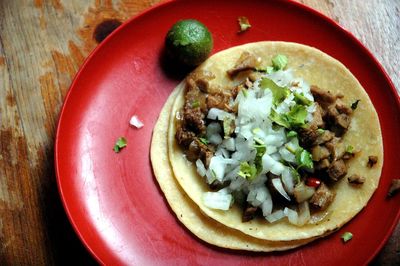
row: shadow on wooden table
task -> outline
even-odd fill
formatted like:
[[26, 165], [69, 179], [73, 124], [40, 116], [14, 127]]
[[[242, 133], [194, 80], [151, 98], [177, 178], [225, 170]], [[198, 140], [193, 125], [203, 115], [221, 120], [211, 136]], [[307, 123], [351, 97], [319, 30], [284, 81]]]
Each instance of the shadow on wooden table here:
[[[46, 173], [50, 175], [50, 181], [47, 187], [44, 187], [42, 193], [43, 197], [42, 202], [44, 203], [42, 209], [47, 237], [49, 242], [47, 245], [51, 250], [54, 262], [57, 265], [97, 265], [96, 261], [80, 240], [69, 221], [63, 206], [57, 186], [55, 170], [54, 169], [54, 162], [53, 158], [49, 156], [49, 161], [47, 166]], [[54, 154], [52, 149], [48, 154]]]

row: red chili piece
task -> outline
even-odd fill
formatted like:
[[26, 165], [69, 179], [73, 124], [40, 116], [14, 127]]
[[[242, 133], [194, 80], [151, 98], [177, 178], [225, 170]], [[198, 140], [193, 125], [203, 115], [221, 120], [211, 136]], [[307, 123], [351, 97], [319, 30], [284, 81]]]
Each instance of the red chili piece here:
[[306, 185], [310, 187], [315, 187], [315, 188], [319, 187], [321, 183], [320, 179], [313, 177], [308, 177], [306, 180]]

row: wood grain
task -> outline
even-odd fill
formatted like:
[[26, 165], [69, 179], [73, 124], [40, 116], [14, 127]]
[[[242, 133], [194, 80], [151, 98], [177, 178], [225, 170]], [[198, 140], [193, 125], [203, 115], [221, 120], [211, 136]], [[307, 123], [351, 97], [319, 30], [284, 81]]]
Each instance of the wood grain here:
[[[155, 4], [159, 0], [94, 0], [90, 1], [44, 0], [2, 0], [0, 4], [0, 75], [1, 79], [0, 100], [0, 265], [30, 265], [79, 264], [90, 265], [96, 263], [77, 238], [70, 225], [61, 204], [56, 185], [53, 161], [53, 149], [56, 125], [60, 109], [73, 77], [86, 57], [101, 40], [120, 22]], [[343, 0], [302, 0], [301, 2], [320, 11], [335, 20], [350, 31], [369, 48], [385, 68], [396, 87], [400, 88], [399, 68], [400, 62], [400, 3], [396, 0], [347, 1]], [[380, 264], [400, 264], [399, 248], [400, 229], [398, 226], [391, 239], [373, 263]], [[105, 21], [110, 21], [103, 25], [102, 36], [95, 33], [97, 25]]]

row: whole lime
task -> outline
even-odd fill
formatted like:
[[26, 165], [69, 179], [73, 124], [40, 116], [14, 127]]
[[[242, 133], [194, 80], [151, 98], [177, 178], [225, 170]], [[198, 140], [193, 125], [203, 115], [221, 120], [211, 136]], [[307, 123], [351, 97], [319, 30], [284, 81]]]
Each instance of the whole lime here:
[[177, 60], [181, 63], [190, 66], [195, 66], [200, 64], [207, 58], [211, 51], [213, 46], [213, 40], [211, 34], [205, 25], [198, 21], [193, 19], [189, 19], [185, 20], [180, 20], [173, 25], [167, 34], [165, 42], [167, 51], [172, 58]]

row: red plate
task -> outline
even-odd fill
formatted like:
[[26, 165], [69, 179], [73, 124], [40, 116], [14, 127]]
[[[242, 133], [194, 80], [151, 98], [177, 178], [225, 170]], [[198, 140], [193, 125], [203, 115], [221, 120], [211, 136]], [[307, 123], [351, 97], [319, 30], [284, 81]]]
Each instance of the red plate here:
[[[63, 107], [57, 131], [55, 151], [55, 159], [59, 188], [67, 213], [77, 233], [99, 262], [107, 264], [135, 264], [139, 265], [158, 264], [207, 264], [226, 265], [267, 263], [280, 265], [297, 264], [307, 265], [348, 264], [359, 265], [370, 261], [390, 235], [400, 215], [399, 196], [386, 201], [385, 196], [394, 173], [400, 173], [399, 164], [396, 155], [400, 149], [398, 134], [400, 130], [400, 100], [391, 82], [380, 65], [361, 43], [331, 20], [311, 9], [290, 1], [254, 1], [231, 0], [227, 1], [174, 1], [159, 5], [132, 19], [120, 27], [92, 53], [75, 78]], [[385, 160], [380, 186], [365, 209], [338, 232], [328, 237], [292, 251], [272, 253], [253, 253], [228, 251], [208, 245], [196, 238], [179, 223], [165, 201], [152, 172], [149, 156], [149, 149], [152, 129], [166, 99], [179, 80], [165, 73], [160, 64], [160, 57], [166, 32], [173, 23], [183, 18], [194, 18], [204, 22], [213, 34], [215, 44], [213, 52], [244, 43], [265, 40], [278, 40], [298, 42], [316, 47], [336, 58], [346, 65], [359, 80], [368, 93], [378, 111], [383, 133]], [[238, 35], [237, 16], [248, 16], [253, 27], [247, 32]], [[119, 136], [126, 136], [129, 145], [118, 154], [111, 149]], [[129, 128], [129, 119], [135, 113], [146, 125], [141, 129]], [[340, 235], [347, 230], [354, 234], [354, 238], [346, 244], [341, 243]]]

